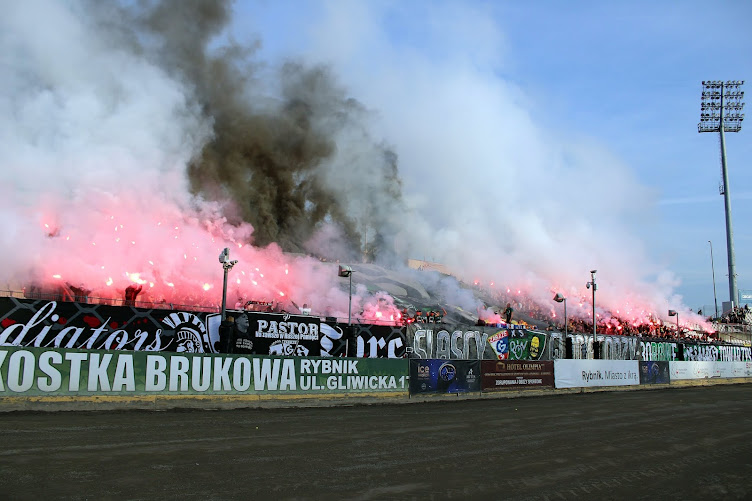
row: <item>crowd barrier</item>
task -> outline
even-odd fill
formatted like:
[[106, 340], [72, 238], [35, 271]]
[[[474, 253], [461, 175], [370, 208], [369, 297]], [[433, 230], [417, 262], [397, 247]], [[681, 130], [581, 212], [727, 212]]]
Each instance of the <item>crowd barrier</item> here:
[[275, 397], [298, 396], [324, 399], [344, 395], [373, 395], [377, 398], [437, 394], [498, 394], [510, 391], [600, 388], [681, 383], [685, 381], [752, 377], [752, 347], [620, 336], [539, 332], [520, 325], [469, 325], [438, 323], [414, 323], [407, 326], [343, 324], [327, 317], [251, 312], [229, 312], [247, 321], [248, 354], [225, 354], [219, 334], [220, 314], [210, 313], [0, 297], [0, 411], [9, 396], [36, 399], [115, 396], [120, 398], [152, 396], [181, 397]]
[[752, 362], [576, 360], [539, 361], [299, 357], [116, 351], [2, 346], [0, 350], [0, 411], [7, 397], [27, 397], [42, 405], [50, 397], [129, 397], [149, 396], [214, 397], [221, 400], [225, 396], [265, 397], [296, 396], [329, 399], [345, 396], [404, 397], [432, 394], [497, 394], [510, 391], [604, 388], [662, 384], [669, 385], [682, 381], [734, 378], [752, 379]]

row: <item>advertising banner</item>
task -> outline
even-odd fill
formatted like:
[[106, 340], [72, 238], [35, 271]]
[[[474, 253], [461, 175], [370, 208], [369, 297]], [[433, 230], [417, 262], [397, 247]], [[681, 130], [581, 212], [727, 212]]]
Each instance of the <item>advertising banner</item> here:
[[511, 389], [554, 388], [554, 361], [481, 361], [481, 391], [498, 391]]
[[431, 393], [452, 393], [475, 392], [480, 391], [480, 361], [474, 360], [413, 359], [409, 359], [410, 370], [410, 394]]
[[752, 362], [730, 362], [732, 369], [732, 377], [752, 377]]
[[555, 388], [562, 388], [618, 386], [639, 385], [639, 366], [637, 361], [605, 360], [579, 360], [562, 359], [554, 361]]
[[639, 376], [640, 380], [640, 384], [670, 384], [670, 377], [669, 362], [665, 361], [640, 361], [639, 364], [640, 372]]
[[30, 396], [53, 395], [138, 395], [161, 394], [200, 395], [225, 394], [305, 394], [403, 392], [408, 390], [408, 360], [390, 359], [304, 358], [152, 352], [94, 351], [12, 347], [0, 347], [0, 396], [20, 395]]
[[711, 378], [719, 378], [752, 377], [752, 362], [730, 362], [708, 361], [678, 361], [669, 363], [670, 376], [672, 380], [702, 379]]

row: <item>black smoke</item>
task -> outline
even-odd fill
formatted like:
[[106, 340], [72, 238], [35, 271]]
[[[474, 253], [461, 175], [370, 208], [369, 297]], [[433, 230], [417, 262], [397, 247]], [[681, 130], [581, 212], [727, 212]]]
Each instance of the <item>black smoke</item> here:
[[274, 242], [287, 251], [302, 252], [324, 226], [335, 225], [341, 238], [338, 255], [324, 257], [349, 260], [365, 256], [367, 260], [383, 262], [394, 257], [394, 235], [400, 230], [394, 222], [403, 210], [401, 182], [398, 171], [396, 154], [387, 146], [372, 138], [367, 123], [372, 114], [341, 87], [328, 67], [292, 60], [268, 63], [258, 59], [259, 41], [246, 47], [226, 37], [233, 10], [230, 1], [168, 0], [123, 6], [122, 19], [129, 19], [133, 30], [130, 40], [145, 57], [153, 58], [169, 74], [183, 82], [213, 128], [211, 137], [187, 168], [192, 192], [208, 200], [224, 203], [225, 216], [231, 223], [250, 222], [254, 228], [253, 244], [263, 246]]

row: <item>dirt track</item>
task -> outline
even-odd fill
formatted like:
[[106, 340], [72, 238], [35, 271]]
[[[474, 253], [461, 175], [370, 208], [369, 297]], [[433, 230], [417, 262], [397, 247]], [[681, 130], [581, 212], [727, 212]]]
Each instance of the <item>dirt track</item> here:
[[221, 411], [11, 413], [0, 415], [4, 445], [0, 455], [0, 489], [5, 499], [427, 499], [752, 499], [752, 384], [737, 385], [611, 393], [595, 393], [512, 399], [328, 408], [229, 410]]

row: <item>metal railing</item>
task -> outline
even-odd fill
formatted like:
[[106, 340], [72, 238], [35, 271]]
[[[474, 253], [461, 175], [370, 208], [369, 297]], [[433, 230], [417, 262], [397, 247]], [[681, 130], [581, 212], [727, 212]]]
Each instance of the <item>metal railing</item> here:
[[176, 303], [172, 303], [165, 301], [129, 301], [124, 299], [106, 298], [91, 296], [76, 296], [60, 293], [55, 293], [33, 292], [25, 293], [22, 291], [4, 290], [0, 290], [0, 297], [12, 297], [21, 299], [40, 300], [63, 302], [76, 302], [97, 305], [120, 306], [130, 306], [148, 309], [170, 309], [195, 311], [215, 313], [220, 311], [220, 306], [193, 305]]

